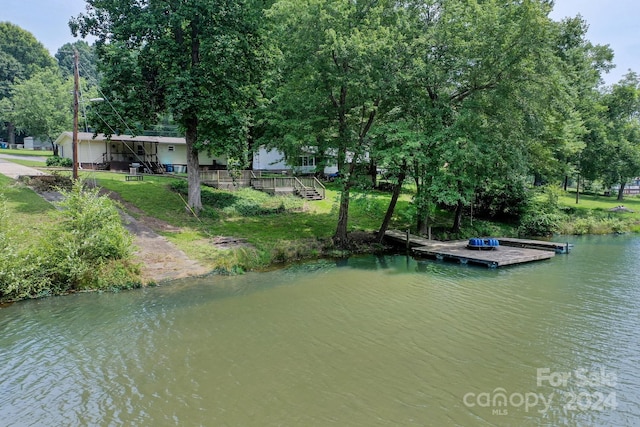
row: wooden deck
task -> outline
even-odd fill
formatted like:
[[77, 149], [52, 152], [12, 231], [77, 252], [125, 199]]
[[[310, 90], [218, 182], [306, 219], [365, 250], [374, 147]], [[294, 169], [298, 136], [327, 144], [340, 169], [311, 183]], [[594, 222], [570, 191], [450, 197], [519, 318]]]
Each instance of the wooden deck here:
[[407, 235], [407, 233], [395, 230], [388, 230], [385, 235], [387, 239], [401, 245], [409, 247], [415, 256], [430, 257], [442, 260], [453, 260], [465, 264], [470, 263], [484, 265], [493, 268], [549, 259], [554, 257], [560, 247], [568, 250], [570, 246], [565, 243], [561, 243], [516, 239], [504, 239], [506, 243], [500, 237], [500, 246], [490, 250], [467, 249], [468, 240], [446, 242], [427, 239], [419, 236]]

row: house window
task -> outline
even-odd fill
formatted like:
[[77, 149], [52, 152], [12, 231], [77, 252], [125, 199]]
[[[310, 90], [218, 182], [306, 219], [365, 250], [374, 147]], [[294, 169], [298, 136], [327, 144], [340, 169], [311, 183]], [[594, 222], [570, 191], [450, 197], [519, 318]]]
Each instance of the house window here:
[[168, 151], [171, 152], [175, 151], [175, 146], [171, 145], [170, 144], [167, 148]]
[[315, 166], [315, 157], [313, 156], [301, 156], [300, 158], [301, 164], [300, 162], [301, 166]]
[[141, 145], [140, 144], [137, 148], [137, 154], [140, 155], [144, 155], [145, 153], [144, 147]]

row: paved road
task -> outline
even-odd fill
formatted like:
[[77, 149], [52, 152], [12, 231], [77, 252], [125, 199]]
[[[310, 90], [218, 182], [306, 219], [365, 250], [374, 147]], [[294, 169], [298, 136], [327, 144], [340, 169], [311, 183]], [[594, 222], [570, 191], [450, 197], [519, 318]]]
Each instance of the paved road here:
[[[29, 167], [17, 164], [5, 159], [17, 158], [17, 156], [9, 156], [0, 154], [0, 173], [16, 180], [20, 176], [48, 175], [47, 174], [34, 168]], [[32, 157], [23, 157], [28, 160], [32, 160], [41, 159], [38, 157], [34, 158]]]

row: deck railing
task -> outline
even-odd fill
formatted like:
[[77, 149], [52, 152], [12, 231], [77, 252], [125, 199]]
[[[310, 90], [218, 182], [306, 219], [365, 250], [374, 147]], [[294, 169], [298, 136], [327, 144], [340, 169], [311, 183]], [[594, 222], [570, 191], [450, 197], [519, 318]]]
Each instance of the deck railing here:
[[323, 199], [325, 198], [326, 188], [317, 178], [313, 177], [264, 177], [260, 178], [255, 178], [251, 180], [251, 185], [257, 189], [267, 189], [272, 190], [286, 188], [293, 189], [296, 193], [305, 195], [307, 189], [314, 189]]
[[208, 184], [218, 186], [226, 186], [233, 185], [239, 187], [247, 187], [251, 186], [257, 189], [264, 190], [289, 189], [301, 195], [305, 195], [308, 189], [314, 189], [324, 200], [326, 192], [325, 186], [315, 177], [299, 177], [281, 176], [263, 177], [260, 171], [245, 170], [241, 171], [213, 170], [213, 171], [200, 171], [200, 179], [203, 184]]
[[295, 188], [294, 177], [277, 177], [263, 177], [255, 178], [251, 180], [251, 186], [257, 189], [266, 189], [289, 188]]
[[201, 171], [199, 172], [201, 182], [207, 184], [212, 184], [217, 185], [221, 183], [224, 184], [231, 184], [242, 187], [247, 187], [251, 185], [251, 180], [258, 177], [254, 171], [250, 170], [235, 171], [223, 170], [213, 170], [211, 171]]

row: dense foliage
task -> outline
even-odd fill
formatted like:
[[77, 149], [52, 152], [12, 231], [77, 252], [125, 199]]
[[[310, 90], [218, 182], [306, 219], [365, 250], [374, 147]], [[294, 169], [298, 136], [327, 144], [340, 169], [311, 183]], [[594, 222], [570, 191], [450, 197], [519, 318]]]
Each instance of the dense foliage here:
[[[633, 71], [613, 87], [602, 87], [602, 76], [614, 66], [610, 47], [594, 45], [586, 37], [588, 24], [579, 16], [556, 22], [549, 15], [554, 3], [547, 0], [411, 0], [400, 3], [388, 0], [315, 0], [170, 1], [88, 0], [86, 13], [70, 20], [73, 33], [95, 35], [102, 91], [110, 101], [93, 107], [99, 131], [136, 133], [168, 116], [186, 136], [189, 177], [187, 204], [195, 213], [207, 205], [198, 182], [198, 152], [226, 155], [234, 167], [245, 167], [251, 151], [261, 144], [281, 151], [292, 165], [303, 155], [314, 155], [317, 174], [332, 163], [339, 168], [340, 201], [333, 240], [337, 245], [347, 244], [351, 193], [356, 188], [375, 187], [380, 169], [393, 193], [386, 210], [377, 208], [381, 236], [393, 217], [403, 185], [415, 186], [411, 214], [416, 231], [426, 233], [438, 208], [451, 212], [451, 234], [458, 235], [472, 215], [521, 222], [523, 233], [547, 233], [557, 229], [554, 209], [536, 206], [534, 185], [566, 186], [572, 178], [600, 181], [604, 186], [619, 184], [621, 198], [626, 181], [640, 174], [640, 79]], [[56, 117], [56, 112], [24, 105], [22, 128], [44, 135], [55, 133], [62, 118], [43, 121], [40, 116]], [[32, 69], [29, 93], [48, 99], [35, 66], [20, 64], [21, 69]], [[63, 47], [57, 56], [62, 68], [69, 72], [69, 46]], [[94, 47], [75, 43], [85, 61], [91, 62]], [[12, 93], [17, 93], [18, 78], [10, 81]], [[261, 212], [257, 207], [244, 207], [244, 212]], [[5, 69], [20, 71], [7, 60]]]
[[62, 167], [72, 167], [73, 163], [72, 159], [67, 158], [63, 158], [56, 155], [52, 156], [51, 156], [46, 159], [46, 164], [47, 166]]
[[5, 130], [6, 139], [12, 144], [15, 139], [15, 129], [11, 114], [14, 110], [13, 103], [13, 91], [14, 85], [23, 80], [29, 79], [34, 74], [42, 69], [55, 67], [55, 61], [42, 44], [29, 32], [9, 22], [0, 22], [0, 124]]
[[87, 0], [87, 12], [71, 20], [71, 28], [74, 33], [91, 34], [97, 37], [96, 48], [100, 63], [102, 89], [110, 101], [98, 113], [104, 118], [118, 118], [104, 128], [99, 120], [96, 124], [109, 135], [116, 129], [128, 128], [131, 124], [122, 122], [122, 117], [145, 124], [155, 124], [159, 114], [170, 113], [185, 135], [187, 146], [187, 165], [189, 184], [188, 204], [195, 212], [202, 208], [200, 186], [198, 152], [203, 151], [242, 159], [249, 126], [247, 108], [255, 96], [252, 85], [260, 68], [257, 55], [260, 44], [256, 29], [260, 21], [260, 2], [231, 0], [214, 1], [206, 0], [157, 2], [120, 0], [111, 1]]
[[[232, 192], [222, 191], [210, 188], [203, 188], [201, 196], [204, 210], [203, 211], [204, 215], [210, 217], [219, 218], [219, 211], [225, 216], [232, 217], [236, 216], [247, 217], [254, 217], [289, 212], [294, 212], [302, 210], [304, 204], [301, 198], [294, 196], [284, 196], [274, 197], [270, 196], [266, 193], [249, 188], [245, 188]], [[171, 190], [183, 195], [186, 195], [188, 191], [187, 181], [179, 180], [171, 183], [170, 186]]]
[[38, 241], [25, 242], [20, 239], [20, 224], [11, 223], [4, 200], [0, 198], [0, 252], [4, 255], [0, 266], [0, 301], [9, 301], [61, 294], [88, 289], [106, 289], [129, 288], [139, 285], [138, 268], [131, 263], [132, 238], [123, 226], [115, 205], [105, 196], [99, 196], [97, 190], [83, 189], [81, 183], [77, 182], [71, 190], [63, 192], [64, 199], [60, 204], [61, 210], [56, 211], [57, 221]]
[[73, 43], [67, 43], [59, 48], [55, 55], [58, 62], [58, 66], [65, 78], [72, 77], [74, 73], [74, 61], [75, 52], [78, 52], [79, 72], [80, 76], [87, 80], [90, 85], [97, 85], [99, 81], [97, 69], [97, 59], [95, 45], [89, 45], [86, 41], [80, 40]]

